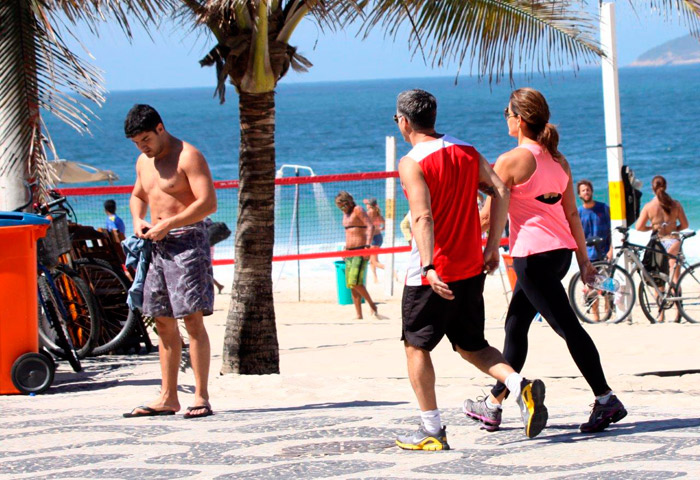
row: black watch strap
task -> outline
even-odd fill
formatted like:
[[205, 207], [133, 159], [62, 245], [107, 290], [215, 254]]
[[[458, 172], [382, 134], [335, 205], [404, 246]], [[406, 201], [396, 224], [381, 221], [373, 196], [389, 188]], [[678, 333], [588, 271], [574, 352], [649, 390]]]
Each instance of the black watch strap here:
[[427, 276], [428, 271], [433, 270], [435, 270], [435, 267], [432, 263], [421, 268], [421, 274], [423, 277]]

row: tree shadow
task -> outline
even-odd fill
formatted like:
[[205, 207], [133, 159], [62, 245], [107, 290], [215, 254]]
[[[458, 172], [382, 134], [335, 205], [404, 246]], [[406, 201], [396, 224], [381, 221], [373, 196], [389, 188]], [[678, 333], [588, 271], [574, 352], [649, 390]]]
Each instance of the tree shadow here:
[[219, 413], [269, 413], [291, 411], [320, 410], [325, 409], [352, 408], [381, 407], [386, 406], [394, 406], [407, 404], [410, 402], [402, 401], [395, 402], [387, 401], [374, 401], [359, 400], [355, 401], [330, 403], [320, 403], [286, 407], [279, 407], [244, 409], [216, 411]]
[[160, 378], [144, 379], [134, 379], [130, 380], [118, 379], [99, 380], [95, 381], [88, 378], [82, 377], [76, 378], [69, 374], [65, 374], [70, 377], [61, 379], [62, 374], [57, 374], [50, 389], [41, 395], [62, 394], [100, 390], [120, 386], [157, 386], [161, 384]]

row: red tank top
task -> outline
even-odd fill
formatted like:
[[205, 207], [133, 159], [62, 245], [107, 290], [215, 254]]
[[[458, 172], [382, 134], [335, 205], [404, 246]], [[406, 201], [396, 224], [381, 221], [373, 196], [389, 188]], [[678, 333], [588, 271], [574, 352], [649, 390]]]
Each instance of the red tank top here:
[[[477, 199], [479, 172], [479, 154], [474, 147], [452, 137], [446, 135], [441, 138], [415, 145], [406, 156], [419, 163], [430, 192], [432, 213], [434, 221], [434, 248], [433, 261], [436, 271], [445, 282], [451, 282], [466, 279], [479, 274], [483, 271], [483, 257], [481, 245], [481, 235]], [[406, 285], [414, 286], [430, 284], [421, 275], [420, 255], [414, 241], [406, 279]]]

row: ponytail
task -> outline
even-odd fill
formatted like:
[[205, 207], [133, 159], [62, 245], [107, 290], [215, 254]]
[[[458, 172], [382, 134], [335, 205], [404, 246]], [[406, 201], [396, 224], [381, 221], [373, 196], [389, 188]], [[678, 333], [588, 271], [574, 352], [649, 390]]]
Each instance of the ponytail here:
[[666, 193], [666, 188], [667, 184], [665, 179], [663, 176], [657, 175], [652, 180], [652, 188], [662, 208], [666, 214], [670, 214], [676, 202]]
[[555, 125], [549, 123], [550, 115], [549, 107], [545, 98], [539, 91], [531, 88], [521, 88], [512, 92], [510, 96], [509, 106], [514, 114], [520, 116], [522, 120], [526, 123], [531, 133], [536, 135], [535, 140], [541, 145], [551, 154], [553, 158], [558, 159], [562, 157], [558, 149], [559, 135]]
[[561, 156], [560, 152], [558, 151], [559, 135], [555, 125], [550, 123], [546, 123], [542, 130], [537, 134], [536, 141], [541, 145], [546, 148], [552, 157], [557, 158]]

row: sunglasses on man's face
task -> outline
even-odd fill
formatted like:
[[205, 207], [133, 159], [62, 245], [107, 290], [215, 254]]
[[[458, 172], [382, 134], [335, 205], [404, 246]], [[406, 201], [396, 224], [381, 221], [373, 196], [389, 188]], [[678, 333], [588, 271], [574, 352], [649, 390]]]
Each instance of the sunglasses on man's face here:
[[404, 116], [402, 115], [394, 114], [393, 117], [394, 122], [398, 124], [399, 118]]

